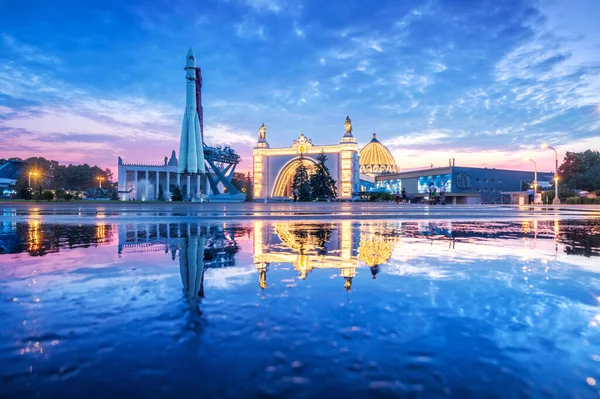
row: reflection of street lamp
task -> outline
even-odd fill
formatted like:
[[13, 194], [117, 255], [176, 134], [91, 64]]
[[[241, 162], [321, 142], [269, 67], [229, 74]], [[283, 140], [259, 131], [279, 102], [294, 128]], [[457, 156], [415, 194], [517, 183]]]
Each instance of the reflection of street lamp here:
[[35, 171], [31, 171], [29, 172], [28, 181], [28, 186], [31, 187], [31, 177], [33, 176], [37, 177], [39, 174], [39, 172]]
[[105, 178], [101, 176], [98, 176], [97, 179], [99, 182], [99, 188], [101, 188], [102, 181], [106, 179]]
[[530, 161], [534, 163], [534, 194], [537, 194], [537, 185], [538, 187], [537, 180], [537, 165], [536, 161], [530, 158], [527, 158], [524, 160], [529, 161]]
[[551, 149], [554, 151], [555, 155], [555, 173], [554, 177], [555, 187], [555, 197], [553, 201], [554, 206], [555, 205], [560, 204], [560, 200], [558, 194], [558, 155], [556, 149], [552, 147], [547, 144], [544, 144], [540, 147], [545, 148]]

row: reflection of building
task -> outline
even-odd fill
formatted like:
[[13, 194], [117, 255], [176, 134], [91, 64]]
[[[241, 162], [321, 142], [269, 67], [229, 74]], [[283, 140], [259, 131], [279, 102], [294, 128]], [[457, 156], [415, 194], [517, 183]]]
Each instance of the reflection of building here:
[[363, 264], [371, 268], [371, 273], [375, 276], [379, 271], [378, 266], [388, 261], [391, 255], [394, 244], [398, 241], [398, 235], [394, 233], [393, 225], [399, 225], [399, 223], [392, 223], [365, 225], [358, 228], [350, 221], [342, 221], [338, 223], [281, 223], [267, 224], [259, 221], [254, 223], [254, 262], [259, 272], [259, 285], [263, 288], [267, 288], [267, 271], [271, 263], [290, 263], [298, 273], [300, 279], [305, 279], [315, 269], [340, 269], [340, 274], [345, 280], [344, 286], [348, 291], [351, 287], [352, 281], [356, 274], [356, 268]]
[[[419, 198], [425, 197], [430, 183], [434, 183], [437, 188], [445, 187], [447, 201], [453, 203], [481, 203], [500, 202], [501, 192], [523, 191], [523, 184], [527, 185], [534, 180], [534, 172], [522, 171], [481, 168], [448, 166], [439, 168], [423, 169], [377, 176], [375, 184], [379, 187], [384, 187], [394, 192], [405, 189], [409, 195]], [[552, 183], [553, 173], [538, 172], [538, 183], [541, 188]]]

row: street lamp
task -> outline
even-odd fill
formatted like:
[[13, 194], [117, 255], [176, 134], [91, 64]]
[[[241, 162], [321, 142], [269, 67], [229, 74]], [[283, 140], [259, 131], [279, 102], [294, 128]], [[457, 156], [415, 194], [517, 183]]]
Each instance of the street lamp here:
[[106, 179], [105, 178], [101, 176], [98, 176], [97, 179], [99, 183], [99, 188], [101, 188], [102, 181]]
[[555, 187], [555, 197], [552, 204], [556, 205], [560, 204], [560, 200], [558, 194], [558, 156], [557, 152], [555, 148], [546, 144], [544, 144], [540, 147], [545, 148], [547, 148], [553, 150], [555, 154], [555, 173], [554, 177]]
[[31, 177], [34, 176], [36, 177], [40, 174], [36, 171], [31, 171], [29, 172], [28, 181], [28, 186], [31, 187]]

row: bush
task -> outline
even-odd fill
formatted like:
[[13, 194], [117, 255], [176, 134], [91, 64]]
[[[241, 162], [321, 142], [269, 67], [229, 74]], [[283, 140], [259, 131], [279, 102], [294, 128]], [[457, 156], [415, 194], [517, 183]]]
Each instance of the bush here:
[[73, 194], [67, 193], [66, 192], [63, 196], [63, 200], [65, 201], [69, 201], [73, 199], [74, 198]]
[[43, 191], [42, 195], [42, 199], [49, 201], [51, 201], [55, 198], [55, 194], [51, 191], [49, 190], [45, 190], [47, 191]]
[[585, 197], [581, 197], [580, 199], [580, 203], [583, 204], [600, 204], [600, 197], [592, 198]]
[[66, 193], [66, 191], [62, 189], [57, 189], [55, 192], [55, 196], [57, 200], [63, 200]]
[[27, 186], [22, 186], [17, 195], [18, 198], [26, 200], [30, 200], [33, 199], [33, 194], [31, 188]]
[[183, 196], [179, 187], [175, 187], [172, 194], [171, 199], [173, 201], [183, 201]]
[[569, 197], [567, 198], [566, 199], [566, 203], [569, 204], [581, 204], [581, 198], [579, 197]]
[[394, 195], [390, 193], [382, 192], [374, 192], [370, 194], [370, 201], [390, 201], [394, 199]]

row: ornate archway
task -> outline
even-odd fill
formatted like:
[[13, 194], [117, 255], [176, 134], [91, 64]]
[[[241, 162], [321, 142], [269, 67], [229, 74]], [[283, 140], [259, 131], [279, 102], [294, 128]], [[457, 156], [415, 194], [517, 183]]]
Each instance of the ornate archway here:
[[279, 172], [276, 178], [272, 193], [273, 197], [292, 197], [292, 191], [291, 187], [296, 170], [302, 162], [306, 168], [309, 176], [313, 174], [315, 166], [317, 163], [314, 159], [307, 157], [296, 157], [284, 165]]

